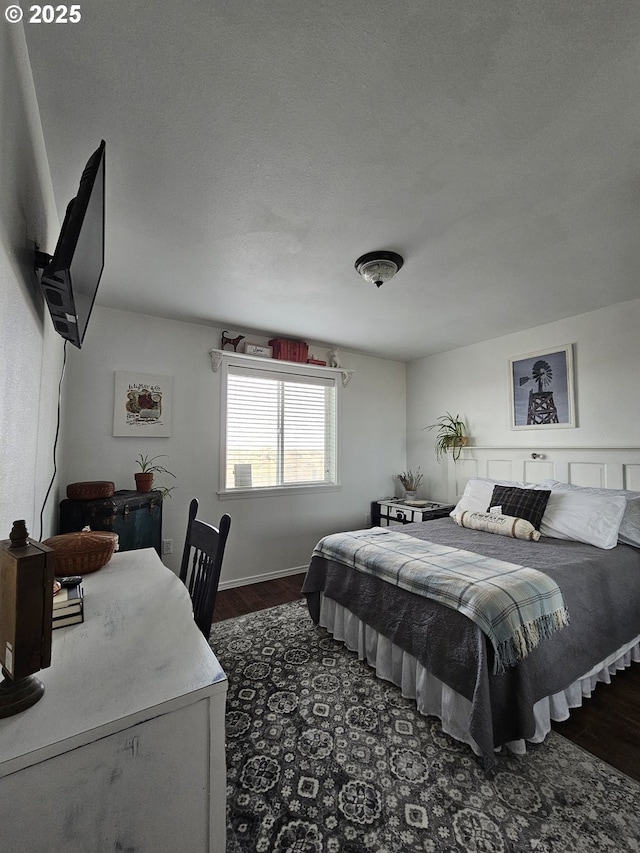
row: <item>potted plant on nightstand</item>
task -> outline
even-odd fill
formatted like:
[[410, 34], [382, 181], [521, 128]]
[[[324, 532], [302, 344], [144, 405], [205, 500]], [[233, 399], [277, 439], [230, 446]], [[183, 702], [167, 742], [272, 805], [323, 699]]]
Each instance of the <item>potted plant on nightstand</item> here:
[[[139, 467], [141, 471], [135, 472], [134, 476], [136, 483], [136, 490], [143, 493], [151, 491], [153, 489], [155, 474], [165, 474], [175, 478], [175, 475], [163, 466], [158, 464], [156, 460], [160, 458], [166, 458], [166, 455], [157, 455], [151, 458], [147, 455], [139, 454], [136, 459], [136, 463]], [[163, 498], [169, 496], [173, 487], [157, 487], [158, 491], [162, 492]]]
[[447, 451], [451, 450], [454, 462], [459, 459], [462, 448], [468, 444], [468, 438], [466, 435], [466, 428], [464, 423], [457, 414], [454, 416], [447, 411], [444, 415], [439, 417], [435, 423], [427, 426], [425, 429], [437, 429], [435, 446], [437, 459], [440, 460]]
[[424, 478], [418, 466], [417, 472], [413, 472], [410, 470], [396, 475], [405, 490], [405, 497], [410, 498], [414, 498], [418, 489]]

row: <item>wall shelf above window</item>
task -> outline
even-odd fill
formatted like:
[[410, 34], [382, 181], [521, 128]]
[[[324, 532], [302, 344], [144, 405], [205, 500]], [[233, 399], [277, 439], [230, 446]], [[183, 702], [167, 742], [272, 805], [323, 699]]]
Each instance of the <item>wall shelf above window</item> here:
[[343, 368], [335, 368], [327, 366], [322, 366], [304, 363], [273, 359], [225, 350], [213, 349], [210, 352], [213, 372], [218, 372], [223, 362], [223, 358], [232, 359], [237, 359], [251, 363], [263, 365], [268, 364], [277, 370], [279, 365], [283, 368], [288, 367], [289, 369], [293, 366], [304, 369], [304, 372], [318, 372], [340, 374], [342, 381], [342, 386], [346, 387], [355, 371]]

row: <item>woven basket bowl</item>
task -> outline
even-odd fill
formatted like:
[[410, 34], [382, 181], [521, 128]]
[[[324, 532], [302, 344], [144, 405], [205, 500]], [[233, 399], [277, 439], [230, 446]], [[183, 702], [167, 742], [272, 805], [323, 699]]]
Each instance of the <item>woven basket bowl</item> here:
[[54, 551], [55, 559], [55, 576], [62, 576], [79, 574], [83, 575], [99, 570], [109, 562], [118, 544], [118, 534], [104, 531], [85, 531], [58, 535], [45, 540], [44, 543]]
[[68, 484], [66, 488], [66, 495], [68, 499], [79, 500], [88, 500], [112, 497], [115, 491], [115, 484], [110, 481], [87, 481]]

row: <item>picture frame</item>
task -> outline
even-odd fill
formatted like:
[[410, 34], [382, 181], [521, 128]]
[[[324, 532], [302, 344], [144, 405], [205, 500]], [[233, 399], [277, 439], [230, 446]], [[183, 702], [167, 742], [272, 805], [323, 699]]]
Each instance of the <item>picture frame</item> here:
[[168, 376], [134, 372], [116, 371], [114, 386], [113, 436], [166, 437], [171, 436], [172, 377]]
[[510, 412], [510, 429], [518, 430], [570, 428], [576, 428], [573, 357], [573, 345], [569, 344], [511, 357], [509, 361]]

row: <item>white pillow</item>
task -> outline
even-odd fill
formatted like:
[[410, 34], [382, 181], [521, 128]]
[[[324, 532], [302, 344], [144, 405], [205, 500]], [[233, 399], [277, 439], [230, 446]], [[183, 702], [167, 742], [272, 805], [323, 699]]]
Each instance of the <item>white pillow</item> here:
[[469, 480], [466, 485], [463, 494], [455, 507], [450, 514], [452, 518], [464, 511], [477, 512], [487, 512], [493, 493], [494, 485], [501, 485], [522, 488], [534, 488], [534, 484], [521, 481], [514, 481], [496, 480], [476, 477]]
[[539, 483], [537, 487], [549, 489], [553, 491], [578, 491], [588, 495], [596, 495], [606, 497], [624, 497], [627, 503], [618, 534], [618, 541], [622, 543], [640, 547], [640, 492], [625, 490], [610, 489], [594, 487], [582, 487], [550, 479]]
[[463, 511], [453, 517], [459, 526], [525, 540], [538, 541], [541, 534], [530, 522], [524, 519], [496, 513]]
[[616, 546], [618, 539], [618, 531], [627, 505], [626, 498], [619, 496], [605, 496], [586, 494], [581, 489], [568, 491], [552, 490], [540, 526], [540, 533], [544, 536], [561, 539], [568, 539], [586, 543], [605, 549], [610, 549]]

